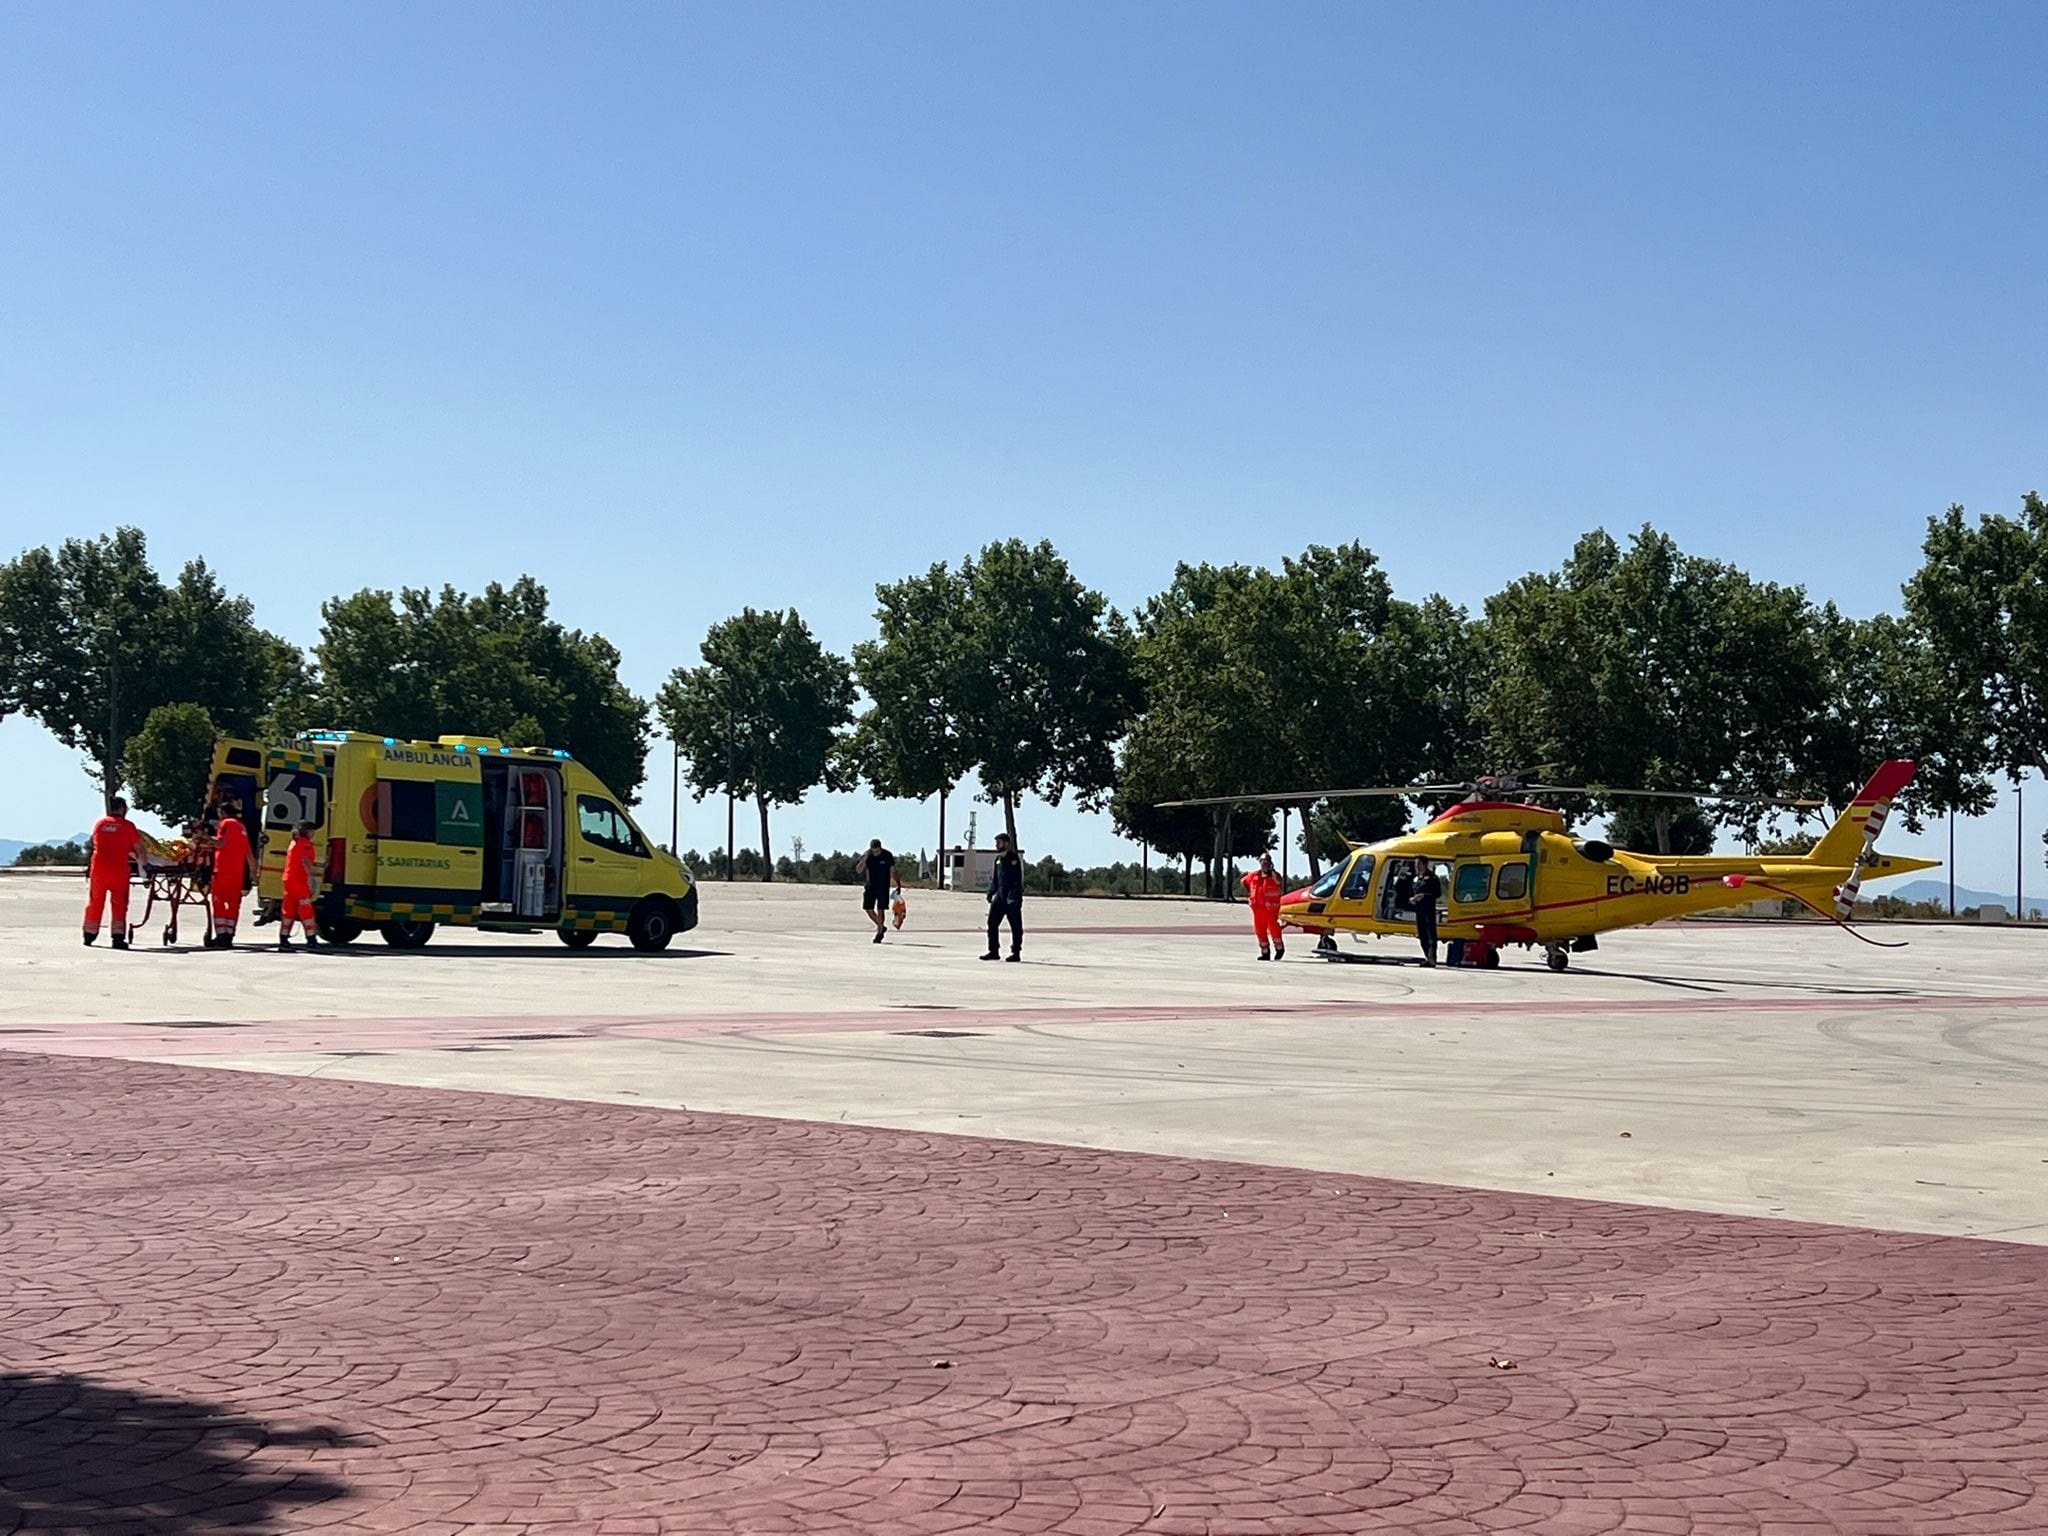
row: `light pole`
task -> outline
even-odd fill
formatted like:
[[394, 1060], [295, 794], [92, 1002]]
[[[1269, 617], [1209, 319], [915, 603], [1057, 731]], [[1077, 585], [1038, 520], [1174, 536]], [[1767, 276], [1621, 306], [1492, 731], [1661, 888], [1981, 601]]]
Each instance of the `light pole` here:
[[116, 765], [119, 759], [119, 687], [116, 621], [110, 610], [101, 618], [93, 633], [101, 648], [108, 690], [108, 725], [102, 762], [103, 787], [103, 813], [111, 813], [111, 802], [117, 790]]
[[1955, 840], [1954, 811], [1952, 807], [1948, 816], [1948, 857], [1947, 861], [1948, 883], [1948, 906], [1950, 919], [1954, 919], [1956, 912], [1955, 877]]
[[680, 748], [678, 743], [672, 741], [672, 791], [670, 852], [680, 857], [679, 838], [679, 820]]
[[2018, 921], [2023, 923], [2027, 920], [2024, 902], [2024, 867], [2025, 863], [2023, 781], [2015, 779], [2016, 825], [2016, 877], [2015, 914]]

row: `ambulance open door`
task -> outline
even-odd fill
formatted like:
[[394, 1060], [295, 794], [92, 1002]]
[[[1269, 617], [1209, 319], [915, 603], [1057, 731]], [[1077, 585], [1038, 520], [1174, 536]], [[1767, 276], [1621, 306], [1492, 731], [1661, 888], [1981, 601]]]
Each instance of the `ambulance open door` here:
[[503, 764], [493, 760], [488, 767], [504, 772], [503, 804], [499, 829], [497, 903], [516, 918], [551, 922], [560, 916], [562, 898], [563, 815], [561, 777], [555, 766], [516, 758]]

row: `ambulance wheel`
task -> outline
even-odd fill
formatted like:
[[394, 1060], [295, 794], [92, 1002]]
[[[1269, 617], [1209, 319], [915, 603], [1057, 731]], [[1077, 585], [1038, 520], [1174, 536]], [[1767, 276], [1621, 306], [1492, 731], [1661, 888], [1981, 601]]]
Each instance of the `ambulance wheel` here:
[[676, 912], [672, 904], [663, 899], [649, 898], [639, 903], [630, 917], [627, 932], [629, 940], [635, 949], [644, 952], [657, 952], [666, 948], [677, 930]]
[[1561, 947], [1552, 947], [1547, 951], [1546, 960], [1549, 969], [1555, 972], [1562, 972], [1566, 970], [1569, 964], [1569, 953]]
[[348, 918], [334, 921], [317, 921], [316, 928], [319, 938], [325, 943], [340, 946], [349, 944], [362, 935], [365, 926], [360, 922]]
[[597, 937], [596, 930], [557, 929], [558, 936], [564, 944], [573, 949], [581, 950], [592, 945]]
[[435, 926], [434, 922], [419, 920], [392, 920], [381, 925], [381, 935], [386, 943], [395, 948], [407, 949], [423, 947], [432, 936]]

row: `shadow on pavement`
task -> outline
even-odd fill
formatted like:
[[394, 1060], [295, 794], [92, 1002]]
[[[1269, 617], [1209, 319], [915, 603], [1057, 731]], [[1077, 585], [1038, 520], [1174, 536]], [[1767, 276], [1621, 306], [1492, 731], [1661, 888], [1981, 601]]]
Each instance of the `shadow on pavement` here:
[[295, 1451], [360, 1443], [335, 1428], [279, 1430], [210, 1402], [156, 1395], [67, 1374], [0, 1373], [0, 1530], [22, 1532], [93, 1530], [161, 1533], [165, 1536], [218, 1536], [273, 1531], [295, 1510], [337, 1498], [347, 1491], [345, 1484], [307, 1468]]
[[436, 959], [453, 961], [465, 958], [534, 958], [554, 962], [598, 960], [642, 963], [730, 957], [727, 951], [674, 948], [651, 952], [635, 951], [621, 937], [614, 946], [594, 945], [575, 951], [559, 944], [525, 943], [491, 944], [460, 943], [441, 947], [432, 944], [416, 949], [397, 949], [375, 940], [359, 940], [347, 946], [323, 945], [310, 952], [317, 956], [409, 961]]

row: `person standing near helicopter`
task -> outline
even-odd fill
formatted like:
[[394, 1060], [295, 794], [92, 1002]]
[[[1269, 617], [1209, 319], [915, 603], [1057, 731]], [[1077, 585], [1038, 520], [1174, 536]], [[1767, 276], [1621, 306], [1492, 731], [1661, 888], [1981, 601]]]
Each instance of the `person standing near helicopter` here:
[[1419, 860], [1413, 882], [1411, 898], [1418, 940], [1423, 951], [1425, 967], [1434, 967], [1437, 963], [1437, 934], [1438, 904], [1442, 894], [1442, 883], [1432, 864], [1425, 860]]
[[1260, 855], [1258, 868], [1242, 877], [1242, 883], [1246, 889], [1261, 961], [1284, 958], [1285, 951], [1280, 918], [1281, 884], [1269, 853]]

